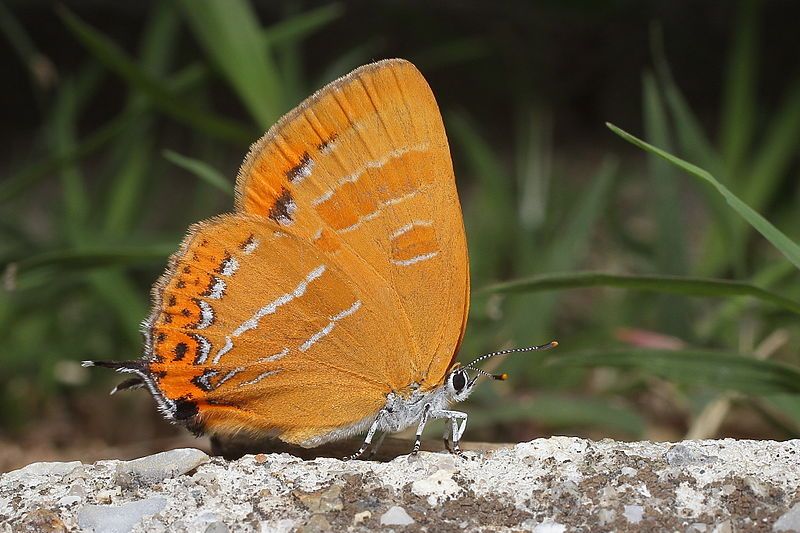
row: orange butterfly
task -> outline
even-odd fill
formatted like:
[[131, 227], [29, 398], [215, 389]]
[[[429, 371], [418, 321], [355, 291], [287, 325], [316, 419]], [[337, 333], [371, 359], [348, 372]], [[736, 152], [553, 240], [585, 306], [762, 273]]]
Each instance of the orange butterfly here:
[[166, 419], [212, 435], [276, 436], [285, 442], [311, 447], [368, 431], [363, 446], [352, 458], [362, 456], [377, 430], [385, 434], [418, 424], [415, 452], [424, 426], [431, 417], [450, 421], [444, 442], [456, 453], [468, 416], [448, 406], [469, 396], [479, 375], [494, 377], [472, 366], [481, 359], [518, 350], [490, 353], [465, 367], [453, 362], [465, 329], [469, 300], [468, 258], [463, 224], [446, 135], [434, 96], [419, 70], [405, 60], [387, 60], [366, 65], [324, 87], [281, 119], [250, 150], [237, 176], [235, 211], [194, 225], [153, 289], [153, 312], [143, 324], [144, 358], [131, 362], [84, 362], [137, 375], [114, 389], [147, 387]]

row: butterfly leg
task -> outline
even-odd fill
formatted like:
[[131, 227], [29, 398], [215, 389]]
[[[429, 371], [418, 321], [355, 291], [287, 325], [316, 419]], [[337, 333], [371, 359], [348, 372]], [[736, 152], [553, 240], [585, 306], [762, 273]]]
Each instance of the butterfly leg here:
[[412, 451], [412, 455], [416, 454], [419, 452], [421, 444], [421, 437], [425, 426], [429, 418], [431, 408], [430, 404], [426, 404], [424, 409], [416, 432], [415, 442]]
[[372, 445], [372, 448], [366, 458], [370, 459], [374, 458], [381, 446], [388, 433], [387, 431], [384, 431], [379, 434], [378, 440]]
[[[467, 418], [467, 414], [459, 411], [445, 410], [431, 412], [431, 416], [435, 418], [446, 418], [449, 422], [451, 431], [449, 433], [446, 428], [445, 439], [445, 447], [452, 453], [458, 455], [462, 455], [459, 445], [461, 438], [466, 427]], [[450, 437], [452, 437], [452, 448], [450, 445]]]
[[[344, 458], [344, 460], [354, 460], [360, 458], [364, 453], [366, 449], [370, 446], [373, 437], [381, 420], [385, 413], [385, 410], [382, 409], [378, 414], [375, 420], [368, 431], [363, 443], [357, 452], [351, 455]], [[382, 443], [382, 438], [380, 438], [378, 444]]]

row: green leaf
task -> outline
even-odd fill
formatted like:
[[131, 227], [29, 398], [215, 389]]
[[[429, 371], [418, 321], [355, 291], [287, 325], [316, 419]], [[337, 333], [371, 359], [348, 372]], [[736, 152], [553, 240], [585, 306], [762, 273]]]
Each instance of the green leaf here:
[[491, 285], [478, 290], [475, 294], [488, 293], [522, 293], [594, 287], [607, 287], [693, 296], [727, 297], [736, 296], [748, 296], [783, 308], [800, 315], [800, 303], [753, 285], [739, 281], [667, 276], [641, 276], [619, 275], [591, 272], [578, 272], [562, 274], [549, 274]]
[[480, 134], [469, 118], [464, 113], [452, 113], [447, 115], [447, 126], [454, 144], [459, 149], [470, 172], [477, 180], [476, 190], [470, 202], [465, 205], [465, 222], [469, 239], [469, 247], [474, 250], [481, 250], [482, 254], [471, 254], [470, 259], [472, 279], [484, 282], [498, 278], [505, 254], [507, 254], [516, 232], [516, 222], [513, 210], [508, 207], [514, 205], [513, 188], [513, 181], [506, 171], [488, 143]]
[[682, 384], [710, 386], [719, 390], [728, 390], [758, 394], [782, 392], [800, 393], [800, 369], [793, 366], [732, 353], [697, 349], [675, 350], [654, 350], [638, 348], [595, 350], [550, 354], [546, 362], [558, 368], [585, 367], [610, 367], [639, 370], [646, 374], [658, 376]]
[[73, 34], [89, 51], [98, 61], [121, 77], [128, 83], [145, 93], [156, 107], [172, 118], [215, 137], [238, 143], [249, 143], [257, 134], [235, 122], [214, 115], [207, 111], [194, 108], [171, 92], [166, 85], [145, 72], [134, 62], [114, 43], [110, 39], [81, 20], [62, 6], [59, 10], [62, 19]]
[[747, 169], [747, 181], [742, 184], [742, 198], [756, 209], [764, 209], [773, 200], [793, 162], [797, 159], [800, 136], [800, 82], [795, 82], [790, 88], [786, 98], [768, 125], [763, 141], [753, 155], [750, 165]]
[[[0, 203], [6, 202], [19, 194], [32, 187], [42, 179], [57, 171], [62, 167], [84, 158], [100, 149], [123, 132], [127, 132], [133, 123], [140, 119], [146, 110], [135, 106], [129, 106], [126, 110], [88, 135], [84, 136], [84, 140], [73, 148], [59, 155], [49, 155], [4, 180], [0, 185]], [[204, 69], [198, 65], [190, 65], [177, 73], [170, 78], [168, 83], [170, 90], [179, 93], [195, 86], [204, 79], [206, 73]]]
[[233, 184], [222, 175], [219, 171], [202, 161], [182, 155], [170, 150], [163, 150], [163, 155], [167, 160], [180, 167], [190, 172], [203, 181], [212, 186], [232, 196], [234, 189]]
[[173, 243], [168, 244], [156, 244], [145, 246], [96, 246], [81, 248], [72, 248], [61, 250], [53, 250], [29, 257], [15, 263], [16, 276], [22, 276], [34, 270], [49, 267], [57, 267], [62, 270], [95, 268], [113, 266], [129, 266], [137, 264], [150, 264], [161, 261], [174, 251], [177, 246]]
[[629, 142], [651, 153], [658, 155], [692, 175], [711, 184], [725, 199], [734, 210], [769, 241], [798, 268], [800, 268], [800, 247], [763, 217], [743, 202], [709, 173], [698, 167], [649, 144], [638, 138], [607, 122], [608, 127], [618, 135]]
[[344, 12], [344, 7], [339, 3], [332, 3], [294, 15], [267, 28], [263, 32], [263, 39], [268, 49], [276, 45], [299, 41], [304, 39], [341, 16]]
[[503, 422], [533, 421], [545, 426], [556, 429], [584, 428], [589, 427], [620, 431], [637, 439], [644, 433], [645, 423], [641, 416], [630, 408], [612, 405], [598, 398], [589, 399], [577, 398], [556, 394], [542, 394], [531, 400], [518, 401], [512, 398], [503, 399], [503, 408], [498, 410], [495, 405], [482, 408], [478, 406], [470, 412], [470, 427], [475, 428]]
[[742, 0], [739, 4], [737, 24], [733, 32], [734, 37], [727, 68], [727, 73], [724, 89], [722, 119], [720, 128], [723, 159], [727, 169], [726, 174], [733, 180], [738, 181], [742, 162], [746, 157], [754, 130], [757, 107], [756, 100], [755, 81], [757, 77], [759, 10], [758, 0]]
[[248, 2], [241, 0], [182, 0], [181, 5], [186, 19], [197, 40], [237, 94], [262, 129], [269, 128], [284, 112], [285, 100], [277, 69], [264, 43], [264, 37], [255, 13]]

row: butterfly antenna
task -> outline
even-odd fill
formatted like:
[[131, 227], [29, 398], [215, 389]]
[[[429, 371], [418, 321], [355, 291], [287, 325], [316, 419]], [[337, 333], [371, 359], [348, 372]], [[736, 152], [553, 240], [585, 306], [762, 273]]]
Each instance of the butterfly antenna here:
[[492, 357], [506, 355], [520, 352], [541, 351], [550, 349], [558, 346], [558, 342], [555, 340], [543, 345], [519, 348], [515, 348], [497, 351], [481, 355], [465, 367], [474, 370], [480, 374], [481, 374], [496, 380], [504, 380], [508, 378], [507, 374], [490, 374], [480, 369], [474, 367], [474, 365]]

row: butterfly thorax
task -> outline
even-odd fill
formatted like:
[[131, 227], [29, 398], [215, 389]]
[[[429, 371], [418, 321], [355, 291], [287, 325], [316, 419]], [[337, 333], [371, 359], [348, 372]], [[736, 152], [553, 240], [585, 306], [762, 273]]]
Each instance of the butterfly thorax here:
[[378, 429], [382, 431], [395, 432], [400, 431], [418, 423], [426, 409], [431, 410], [438, 410], [447, 409], [454, 399], [444, 384], [433, 389], [425, 390], [417, 387], [408, 394], [404, 395], [393, 393], [388, 394], [385, 409], [385, 413], [382, 417]]

